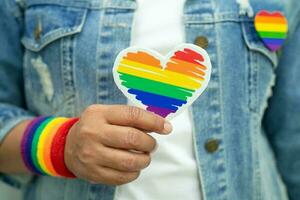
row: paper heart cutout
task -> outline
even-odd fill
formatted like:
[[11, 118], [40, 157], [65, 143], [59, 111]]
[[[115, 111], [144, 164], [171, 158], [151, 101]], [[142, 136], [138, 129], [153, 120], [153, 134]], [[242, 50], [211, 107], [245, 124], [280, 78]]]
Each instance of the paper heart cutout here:
[[272, 12], [272, 13], [265, 10], [262, 10], [256, 14], [254, 22], [256, 30], [258, 33], [264, 44], [269, 50], [274, 51], [278, 50], [283, 44], [287, 36], [288, 26], [287, 20], [286, 19], [284, 15], [278, 11]]
[[211, 64], [210, 59], [205, 50], [197, 46], [190, 44], [183, 44], [170, 51], [167, 56], [163, 56], [156, 52], [149, 49], [145, 49], [136, 47], [130, 47], [120, 52], [115, 61], [113, 69], [113, 74], [115, 82], [124, 95], [137, 105], [161, 116], [170, 119], [177, 115], [185, 108], [192, 104], [201, 94], [207, 86], [210, 78], [211, 70]]

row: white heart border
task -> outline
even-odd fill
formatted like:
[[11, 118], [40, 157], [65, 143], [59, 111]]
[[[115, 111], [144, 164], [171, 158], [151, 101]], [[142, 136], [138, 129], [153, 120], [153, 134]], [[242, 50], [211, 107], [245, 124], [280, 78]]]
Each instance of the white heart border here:
[[165, 56], [164, 56], [157, 52], [148, 48], [144, 48], [133, 46], [127, 48], [121, 51], [116, 58], [114, 64], [112, 71], [114, 80], [117, 86], [127, 98], [137, 106], [146, 110], [147, 106], [143, 104], [135, 98], [135, 95], [128, 93], [128, 88], [127, 88], [120, 83], [122, 83], [119, 77], [120, 76], [117, 70], [119, 64], [124, 55], [130, 52], [144, 51], [154, 56], [161, 61], [162, 70], [166, 68], [166, 64], [174, 54], [177, 50], [183, 50], [184, 48], [188, 48], [200, 53], [204, 58], [203, 65], [207, 67], [207, 69], [205, 72], [205, 80], [200, 88], [195, 91], [192, 96], [187, 99], [187, 103], [178, 108], [178, 109], [175, 113], [171, 113], [165, 118], [168, 120], [172, 119], [181, 113], [185, 109], [191, 105], [203, 92], [206, 89], [211, 77], [211, 63], [210, 58], [207, 52], [202, 48], [198, 46], [188, 43], [184, 43], [179, 45], [174, 48]]

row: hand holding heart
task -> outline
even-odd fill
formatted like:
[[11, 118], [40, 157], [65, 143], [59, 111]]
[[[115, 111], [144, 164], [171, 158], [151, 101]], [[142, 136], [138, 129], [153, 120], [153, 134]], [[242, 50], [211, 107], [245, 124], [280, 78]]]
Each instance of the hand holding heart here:
[[[138, 49], [131, 48], [122, 52], [117, 59], [114, 69], [114, 76], [118, 85], [125, 94], [146, 106], [149, 112], [137, 107], [122, 105], [92, 105], [86, 108], [82, 113], [79, 120], [71, 129], [67, 137], [65, 149], [65, 162], [68, 169], [78, 177], [93, 183], [111, 184], [116, 185], [127, 183], [136, 179], [139, 175], [141, 170], [149, 165], [151, 159], [150, 154], [156, 146], [156, 141], [148, 132], [155, 132], [159, 134], [169, 134], [172, 130], [172, 125], [161, 116], [165, 116], [175, 114], [184, 107], [192, 103], [203, 91], [207, 85], [210, 75], [210, 63], [209, 58], [205, 51], [190, 45], [183, 45], [170, 53], [165, 59], [156, 53]], [[166, 66], [165, 70], [161, 66]]]
[[148, 49], [144, 49], [133, 47], [128, 48], [119, 53], [114, 65], [113, 70], [114, 79], [117, 85], [124, 95], [137, 105], [161, 116], [169, 119], [177, 115], [185, 108], [192, 104], [201, 94], [207, 86], [210, 78], [211, 69], [211, 65], [209, 57], [205, 50], [197, 46], [190, 44], [184, 44], [177, 47], [166, 56], [164, 57], [157, 53]]
[[79, 120], [71, 129], [67, 137], [65, 149], [65, 162], [68, 169], [79, 178], [87, 180], [93, 183], [111, 184], [116, 185], [127, 183], [135, 179], [139, 176], [140, 171], [149, 165], [151, 159], [150, 154], [156, 146], [156, 140], [147, 132], [155, 132], [159, 134], [167, 134], [171, 132], [172, 126], [163, 118], [157, 115], [139, 108], [125, 105], [102, 105], [98, 104], [87, 107], [82, 113]]

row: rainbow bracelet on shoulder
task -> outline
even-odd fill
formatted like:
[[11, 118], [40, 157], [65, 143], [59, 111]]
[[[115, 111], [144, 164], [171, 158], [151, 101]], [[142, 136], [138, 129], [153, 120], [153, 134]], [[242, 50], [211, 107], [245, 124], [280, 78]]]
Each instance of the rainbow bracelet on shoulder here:
[[78, 120], [78, 118], [50, 117], [38, 117], [32, 120], [27, 126], [22, 138], [21, 143], [21, 153], [23, 161], [26, 167], [32, 172], [36, 174], [71, 178], [75, 178], [75, 175], [67, 169], [64, 160], [64, 152], [66, 140], [66, 137], [70, 129]]

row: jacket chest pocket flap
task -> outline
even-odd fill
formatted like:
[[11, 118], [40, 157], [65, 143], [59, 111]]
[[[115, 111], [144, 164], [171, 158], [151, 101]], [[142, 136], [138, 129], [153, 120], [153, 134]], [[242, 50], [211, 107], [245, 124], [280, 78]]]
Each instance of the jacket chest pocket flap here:
[[28, 49], [35, 52], [38, 52], [50, 43], [58, 39], [63, 37], [81, 32], [84, 24], [87, 13], [87, 9], [85, 8], [47, 4], [38, 4], [32, 5], [26, 9], [25, 14], [25, 29], [23, 34], [22, 41], [23, 45]]

